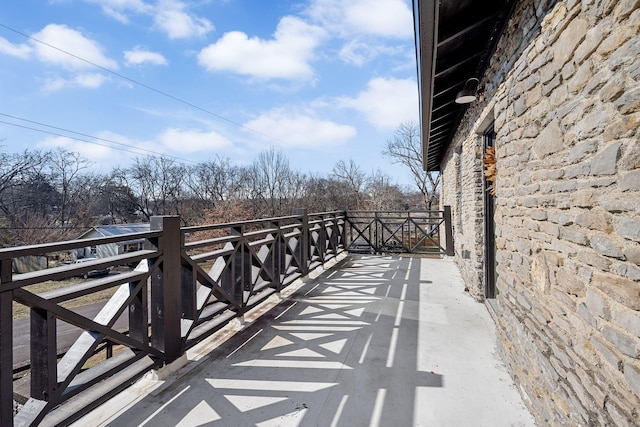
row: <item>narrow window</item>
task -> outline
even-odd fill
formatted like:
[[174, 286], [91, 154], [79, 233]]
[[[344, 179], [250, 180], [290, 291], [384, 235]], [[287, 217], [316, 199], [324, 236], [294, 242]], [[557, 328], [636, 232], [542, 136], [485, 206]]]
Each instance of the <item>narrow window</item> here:
[[[495, 210], [494, 195], [489, 191], [492, 184], [483, 173], [484, 215], [484, 250], [485, 254], [484, 261], [485, 298], [495, 298], [496, 294], [496, 281], [497, 277], [496, 270], [496, 253], [495, 230], [495, 223], [494, 216]], [[488, 151], [495, 150], [495, 145], [496, 135], [493, 122], [488, 128], [483, 135], [483, 158], [486, 156]]]

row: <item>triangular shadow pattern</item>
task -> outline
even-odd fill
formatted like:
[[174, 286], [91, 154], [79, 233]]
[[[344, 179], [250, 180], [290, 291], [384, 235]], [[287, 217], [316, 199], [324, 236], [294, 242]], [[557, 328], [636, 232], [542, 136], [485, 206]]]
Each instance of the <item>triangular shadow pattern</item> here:
[[[292, 296], [262, 316], [212, 352], [204, 362], [187, 374], [184, 380], [191, 385], [178, 399], [171, 400], [181, 389], [177, 382], [147, 401], [142, 401], [112, 421], [111, 427], [144, 423], [151, 425], [177, 424], [192, 418], [195, 406], [205, 408], [210, 420], [206, 425], [350, 425], [349, 420], [360, 419], [360, 425], [369, 425], [372, 414], [378, 413], [377, 425], [394, 425], [394, 412], [400, 410], [413, 415], [416, 389], [420, 387], [443, 387], [443, 378], [438, 373], [417, 371], [417, 343], [420, 263], [409, 258], [356, 256], [347, 259], [338, 269], [304, 285]], [[402, 316], [402, 327], [398, 328], [395, 323], [398, 316]], [[378, 406], [389, 410], [377, 411]]]

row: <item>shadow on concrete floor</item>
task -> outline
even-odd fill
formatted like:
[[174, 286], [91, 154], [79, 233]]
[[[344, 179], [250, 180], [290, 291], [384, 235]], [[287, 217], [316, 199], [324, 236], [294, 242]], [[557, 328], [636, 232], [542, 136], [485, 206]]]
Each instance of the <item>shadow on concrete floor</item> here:
[[[199, 361], [197, 366], [167, 386], [138, 400], [103, 424], [110, 426], [329, 426], [507, 425], [534, 425], [513, 386], [494, 354], [491, 334], [477, 332], [493, 327], [486, 309], [463, 292], [463, 286], [452, 263], [443, 260], [374, 256], [349, 256], [344, 262], [303, 285], [290, 297], [251, 323]], [[481, 311], [481, 317], [452, 318], [461, 304]], [[513, 416], [496, 406], [496, 402], [516, 408]], [[493, 388], [492, 381], [506, 390]]]

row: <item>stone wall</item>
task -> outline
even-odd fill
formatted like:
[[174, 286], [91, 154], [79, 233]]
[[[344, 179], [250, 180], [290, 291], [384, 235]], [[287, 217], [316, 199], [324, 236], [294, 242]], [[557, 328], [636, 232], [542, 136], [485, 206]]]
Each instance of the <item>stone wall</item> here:
[[483, 224], [483, 217], [482, 166], [481, 157], [482, 137], [473, 134], [468, 138], [464, 139], [450, 149], [447, 154], [448, 161], [443, 162], [441, 189], [441, 206], [450, 205], [452, 209], [452, 219], [454, 235], [455, 259], [464, 280], [469, 290], [479, 299], [483, 298], [482, 276], [483, 272], [482, 256], [483, 238], [482, 230]]
[[[482, 82], [485, 87], [485, 99], [469, 108], [443, 164], [442, 204], [450, 204], [462, 226], [456, 230], [456, 259], [474, 296], [482, 295], [482, 240], [472, 234], [482, 235], [482, 190], [478, 176], [479, 156], [472, 157], [482, 141], [478, 134], [489, 118], [495, 118], [497, 164], [496, 227], [498, 288], [497, 305], [499, 349], [540, 425], [640, 425], [640, 130], [640, 0], [579, 0], [563, 1], [526, 0], [519, 3]], [[468, 180], [472, 188], [453, 189], [461, 152], [463, 181]], [[472, 250], [468, 258], [462, 257], [465, 249]]]

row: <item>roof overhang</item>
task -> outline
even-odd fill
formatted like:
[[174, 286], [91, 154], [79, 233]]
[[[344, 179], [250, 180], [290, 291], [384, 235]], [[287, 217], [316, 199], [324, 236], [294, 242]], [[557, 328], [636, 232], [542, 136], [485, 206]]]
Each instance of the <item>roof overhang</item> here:
[[480, 79], [480, 84], [505, 24], [517, 0], [413, 0], [414, 21], [418, 78], [420, 97], [420, 120], [422, 140], [423, 166], [426, 171], [439, 171], [442, 158], [452, 139], [466, 109], [466, 105], [455, 103], [456, 94], [463, 89], [467, 80], [474, 77]]

